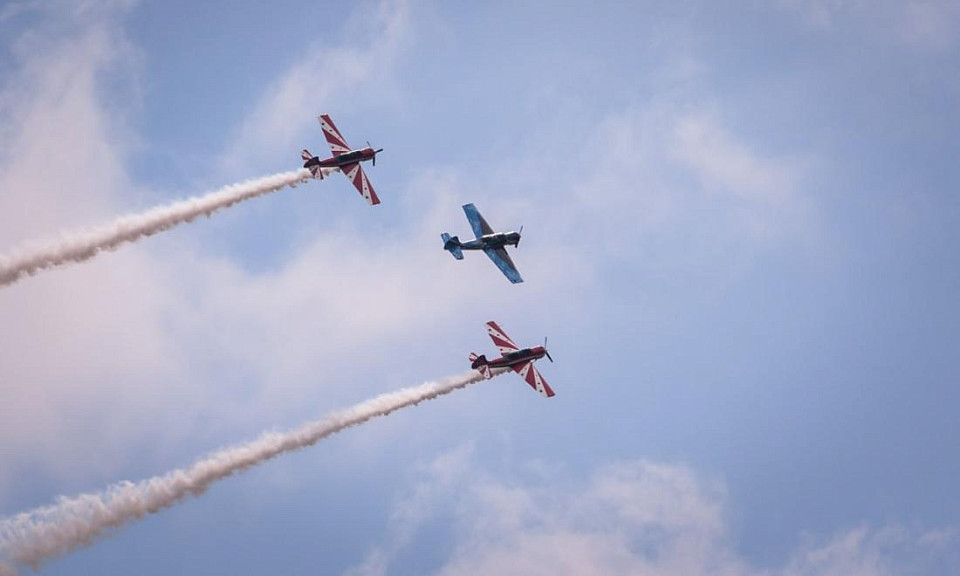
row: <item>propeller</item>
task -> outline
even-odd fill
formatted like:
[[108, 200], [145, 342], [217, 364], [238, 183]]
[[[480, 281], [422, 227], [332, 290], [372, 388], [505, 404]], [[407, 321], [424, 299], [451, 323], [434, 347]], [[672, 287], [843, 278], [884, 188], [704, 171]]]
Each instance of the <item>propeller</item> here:
[[[384, 150], [381, 147], [380, 149], [374, 150], [373, 155], [372, 162], [372, 164], [375, 168], [376, 164], [376, 155]], [[372, 148], [372, 146], [369, 141], [366, 141], [368, 148]]]
[[519, 246], [520, 239], [522, 238], [523, 225], [522, 224], [518, 232], [518, 236], [516, 244], [515, 243], [515, 248], [518, 248]]
[[543, 348], [544, 346], [544, 352], [546, 356], [552, 364], [554, 362], [552, 358], [547, 350], [547, 336], [546, 338], [545, 336]]

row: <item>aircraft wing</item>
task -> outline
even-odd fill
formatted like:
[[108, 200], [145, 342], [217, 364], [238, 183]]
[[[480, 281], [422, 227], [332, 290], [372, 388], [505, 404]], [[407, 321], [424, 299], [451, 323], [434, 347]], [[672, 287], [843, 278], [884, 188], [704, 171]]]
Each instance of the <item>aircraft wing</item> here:
[[498, 248], [484, 248], [483, 250], [509, 280], [514, 284], [524, 282], [514, 263], [503, 246]]
[[335, 157], [352, 150], [332, 121], [329, 115], [324, 114], [317, 117], [321, 124], [324, 135], [330, 147], [333, 156]]
[[519, 350], [519, 348], [505, 332], [493, 321], [491, 321], [486, 323], [488, 333], [501, 354], [505, 354]]
[[362, 196], [372, 205], [380, 204], [380, 200], [359, 163], [344, 164], [340, 168], [343, 173], [350, 181]]
[[534, 360], [529, 361], [512, 367], [529, 385], [542, 395], [546, 397], [551, 397], [555, 395], [554, 391], [550, 387], [542, 376], [534, 366]]
[[484, 235], [493, 233], [493, 230], [472, 203], [464, 205], [462, 207], [471, 226], [476, 237], [479, 238]]

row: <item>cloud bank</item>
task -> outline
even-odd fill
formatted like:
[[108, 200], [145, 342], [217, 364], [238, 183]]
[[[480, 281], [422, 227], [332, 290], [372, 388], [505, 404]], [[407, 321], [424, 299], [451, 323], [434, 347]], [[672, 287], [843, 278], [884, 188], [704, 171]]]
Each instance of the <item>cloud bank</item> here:
[[[872, 528], [862, 525], [826, 538], [806, 535], [799, 546], [777, 567], [759, 567], [738, 550], [724, 483], [708, 480], [688, 466], [642, 460], [600, 465], [584, 479], [572, 478], [562, 467], [536, 462], [514, 476], [494, 475], [475, 464], [469, 445], [442, 456], [423, 468], [418, 478], [395, 503], [390, 540], [369, 553], [364, 562], [348, 572], [352, 576], [376, 576], [389, 573], [406, 548], [417, 546], [416, 533], [437, 518], [454, 526], [451, 551], [431, 573], [446, 576], [469, 576], [485, 574], [548, 575], [614, 575], [633, 574], [647, 576], [703, 575], [758, 576], [873, 576], [955, 574], [960, 568], [960, 533], [954, 530], [912, 530], [896, 527]], [[447, 510], [453, 510], [453, 518], [444, 518]]]

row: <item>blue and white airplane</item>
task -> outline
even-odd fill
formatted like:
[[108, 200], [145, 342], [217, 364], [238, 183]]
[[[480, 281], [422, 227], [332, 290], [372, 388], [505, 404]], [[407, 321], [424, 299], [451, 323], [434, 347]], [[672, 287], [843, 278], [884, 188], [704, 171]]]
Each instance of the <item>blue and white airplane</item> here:
[[519, 232], [496, 233], [490, 226], [472, 203], [464, 205], [463, 209], [477, 239], [462, 243], [456, 235], [452, 237], [444, 231], [441, 236], [444, 243], [444, 249], [448, 251], [458, 260], [463, 260], [462, 250], [483, 250], [510, 281], [514, 284], [524, 282], [514, 263], [506, 251], [505, 246], [512, 245], [517, 248], [521, 237], [522, 227]]

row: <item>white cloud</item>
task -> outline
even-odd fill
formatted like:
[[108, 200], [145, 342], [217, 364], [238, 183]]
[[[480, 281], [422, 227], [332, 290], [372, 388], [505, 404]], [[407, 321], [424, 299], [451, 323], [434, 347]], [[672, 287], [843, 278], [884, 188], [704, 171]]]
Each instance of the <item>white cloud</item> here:
[[383, 0], [373, 9], [362, 7], [363, 18], [355, 17], [348, 25], [347, 35], [351, 40], [349, 45], [332, 48], [328, 42], [320, 43], [307, 49], [298, 62], [289, 68], [265, 90], [255, 107], [242, 122], [221, 161], [227, 174], [242, 173], [252, 166], [263, 166], [265, 162], [287, 157], [294, 158], [306, 140], [304, 136], [308, 130], [319, 133], [313, 118], [323, 111], [317, 107], [349, 103], [355, 108], [368, 95], [367, 102], [390, 100], [392, 91], [390, 79], [411, 39], [413, 28], [410, 8], [405, 0]]
[[[534, 145], [529, 159], [461, 181], [454, 170], [430, 172], [411, 183], [396, 199], [417, 232], [374, 236], [364, 229], [343, 228], [315, 234], [271, 271], [254, 273], [228, 259], [212, 259], [187, 239], [175, 260], [131, 247], [94, 263], [48, 274], [0, 293], [4, 399], [12, 399], [0, 407], [4, 455], [26, 449], [75, 478], [91, 468], [120, 465], [138, 434], [162, 421], [165, 435], [200, 411], [215, 422], [230, 401], [239, 405], [236, 418], [248, 417], [252, 407], [298, 405], [304, 387], [335, 386], [331, 377], [378, 362], [397, 343], [423, 338], [436, 343], [469, 309], [520, 307], [538, 301], [550, 315], [551, 301], [577, 307], [584, 290], [590, 290], [598, 255], [629, 255], [632, 261], [671, 266], [686, 262], [687, 271], [732, 267], [730, 244], [760, 246], [773, 235], [805, 227], [797, 200], [802, 168], [792, 159], [763, 153], [719, 116], [690, 109], [710, 108], [702, 99], [689, 98], [690, 106], [639, 102], [583, 134], [595, 162], [572, 164], [566, 155], [546, 156]], [[457, 455], [430, 467], [429, 479], [414, 490], [396, 511], [396, 542], [373, 551], [361, 573], [382, 573], [430, 514], [431, 497], [446, 491], [458, 510], [460, 547], [442, 569], [443, 574], [490, 572], [762, 574], [739, 556], [731, 540], [723, 490], [684, 467], [635, 461], [598, 470], [586, 483], [537, 475], [536, 483], [516, 484], [481, 473], [458, 475], [457, 468], [470, 459]], [[22, 80], [2, 95], [5, 118], [18, 118], [14, 137], [1, 139], [0, 187], [15, 193], [0, 196], [0, 240], [7, 243], [115, 215], [122, 191], [129, 188], [116, 127], [99, 99], [97, 76], [123, 56], [125, 44], [100, 27], [24, 62]], [[263, 98], [239, 129], [237, 143], [225, 154], [224, 165], [296, 149], [298, 129], [318, 104], [382, 84], [406, 40], [410, 18], [405, 4], [383, 4], [377, 26], [384, 33], [368, 50], [315, 48], [265, 90]], [[521, 214], [537, 214], [537, 221], [525, 221], [528, 237], [517, 261], [528, 278], [538, 280], [511, 288], [480, 255], [474, 261], [453, 263], [439, 248], [439, 230], [460, 225], [459, 200], [489, 186], [504, 200], [489, 214], [498, 223], [519, 222]], [[841, 568], [849, 574], [880, 574], [901, 560], [892, 556], [888, 531], [858, 530], [801, 549], [779, 573], [786, 575], [827, 574]], [[950, 533], [902, 533], [893, 554], [916, 555], [956, 542]], [[253, 375], [255, 392], [208, 403], [204, 395], [235, 386], [218, 371], [217, 361]], [[17, 471], [5, 460], [0, 482]], [[468, 302], [457, 288], [472, 286]], [[483, 337], [479, 326], [460, 326]]]
[[[63, 489], [92, 476], [113, 477], [133, 454], [145, 458], [138, 445], [148, 440], [153, 449], [202, 428], [225, 427], [266, 417], [275, 426], [276, 411], [302, 406], [302, 394], [322, 388], [331, 403], [383, 388], [375, 381], [357, 389], [356, 377], [397, 342], [437, 341], [451, 322], [462, 316], [463, 297], [456, 288], [472, 284], [482, 292], [471, 304], [499, 301], [510, 287], [485, 260], [456, 265], [440, 248], [440, 225], [462, 219], [450, 188], [457, 183], [438, 172], [426, 173], [415, 182], [417, 192], [397, 201], [418, 224], [415, 236], [375, 237], [357, 227], [314, 233], [272, 271], [251, 273], [230, 259], [211, 258], [188, 237], [164, 239], [182, 250], [151, 251], [149, 246], [127, 247], [86, 264], [53, 271], [0, 291], [3, 385], [0, 485], [18, 476], [20, 468], [32, 464], [67, 481]], [[0, 186], [13, 192], [0, 197], [0, 240], [8, 245], [106, 219], [130, 209], [122, 199], [132, 186], [126, 174], [122, 120], [109, 113], [100, 81], [117, 72], [135, 74], [136, 51], [125, 42], [114, 13], [98, 13], [93, 16], [68, 18], [76, 32], [48, 45], [34, 45], [35, 29], [20, 38], [22, 63], [0, 94], [5, 128], [14, 127], [0, 150]], [[380, 39], [368, 53], [345, 48], [333, 51], [361, 67], [323, 68], [322, 82], [359, 88], [379, 81], [381, 55], [389, 61], [404, 40], [406, 5], [386, 2], [379, 7], [383, 28], [366, 31]], [[282, 138], [261, 115], [284, 94], [306, 94], [320, 85], [307, 71], [331, 51], [321, 50], [295, 65], [266, 95], [245, 125], [249, 139]], [[297, 116], [314, 101], [295, 96], [276, 112], [286, 119]], [[560, 273], [549, 261], [532, 259], [528, 269], [550, 278]], [[237, 379], [251, 382], [237, 395]], [[331, 382], [337, 375], [345, 376], [343, 386]], [[536, 298], [538, 290], [529, 288], [525, 297]], [[55, 17], [51, 26], [67, 26]]]
[[[329, 398], [337, 398], [337, 376], [348, 382], [368, 367], [367, 357], [386, 358], [395, 351], [422, 347], [417, 342], [437, 343], [458, 333], [480, 329], [464, 323], [475, 310], [514, 311], [549, 321], [552, 311], [596, 294], [600, 263], [620, 257], [674, 274], [737, 274], [737, 264], [771, 241], [805, 229], [805, 216], [799, 209], [801, 165], [792, 159], [759, 153], [711, 114], [690, 112], [710, 107], [695, 99], [688, 106], [641, 103], [590, 128], [577, 145], [595, 155], [596, 162], [573, 166], [563, 152], [545, 155], [539, 142], [524, 142], [529, 156], [467, 176], [455, 167], [426, 169], [393, 195], [398, 232], [371, 234], [365, 224], [341, 225], [331, 230], [314, 232], [276, 268], [251, 273], [230, 260], [212, 261], [190, 247], [180, 252], [179, 289], [186, 304], [173, 317], [176, 330], [205, 351], [255, 375], [258, 405], [279, 408], [298, 404], [300, 394], [316, 388], [319, 373]], [[511, 287], [480, 254], [457, 263], [439, 249], [439, 231], [463, 232], [466, 226], [458, 204], [473, 199], [498, 228], [524, 223], [528, 235], [516, 258], [522, 273], [537, 281]], [[497, 204], [483, 203], [496, 190]], [[344, 184], [325, 181], [314, 187]]]
[[[165, 304], [154, 270], [138, 251], [126, 251], [102, 262], [55, 273], [0, 293], [0, 363], [3, 367], [0, 448], [4, 456], [0, 486], [18, 476], [21, 464], [40, 464], [78, 480], [89, 474], [111, 472], [137, 434], [116, 434], [132, 423], [121, 406], [136, 406], [145, 411], [178, 373], [169, 341], [162, 337], [160, 313]], [[104, 76], [129, 71], [134, 60], [121, 31], [116, 30], [117, 13], [102, 4], [96, 11], [77, 6], [14, 39], [17, 63], [0, 91], [0, 124], [7, 129], [0, 153], [0, 241], [7, 244], [99, 219], [114, 213], [121, 192], [129, 188], [115, 112], [102, 102], [99, 83]], [[90, 445], [96, 445], [100, 458], [88, 459]], [[49, 43], [48, 33], [59, 39]]]
[[[101, 461], [120, 467], [139, 433], [157, 445], [201, 427], [226, 427], [263, 418], [276, 425], [277, 411], [297, 409], [307, 393], [321, 392], [331, 404], [382, 388], [382, 382], [364, 382], [357, 376], [423, 345], [436, 346], [466, 330], [479, 336], [487, 313], [522, 312], [527, 319], [550, 319], [554, 311], [575, 307], [597, 287], [598, 267], [612, 255], [693, 275], [704, 266], [731, 270], [729, 243], [756, 244], [760, 235], [748, 225], [754, 218], [770, 230], [781, 230], [798, 173], [790, 160], [762, 155], [714, 116], [691, 113], [688, 107], [641, 102], [587, 129], [577, 147], [595, 154], [596, 162], [572, 165], [563, 152], [545, 156], [548, 147], [529, 142], [530, 156], [487, 172], [463, 174], [455, 167], [425, 170], [394, 196], [399, 215], [395, 234], [371, 234], [365, 224], [310, 233], [270, 270], [251, 272], [230, 258], [212, 258], [187, 235], [156, 240], [181, 250], [151, 251], [150, 246], [130, 247], [85, 265], [49, 273], [0, 292], [0, 306], [8, 320], [0, 334], [10, 345], [0, 352], [10, 375], [3, 387], [17, 400], [7, 407], [20, 432], [3, 435], [9, 449], [28, 450], [48, 466], [77, 464], [66, 456], [95, 445]], [[121, 197], [130, 186], [124, 167], [122, 128], [106, 110], [98, 82], [102, 71], [127, 57], [121, 32], [90, 24], [87, 34], [26, 58], [23, 67], [28, 89], [13, 81], [3, 100], [21, 122], [11, 145], [2, 150], [0, 179], [16, 193], [0, 197], [5, 223], [0, 239], [9, 244], [129, 211]], [[382, 87], [411, 33], [407, 4], [384, 2], [364, 33], [379, 38], [367, 48], [313, 48], [268, 88], [239, 131], [240, 137], [223, 162], [295, 149], [293, 125], [316, 130], [302, 119], [314, 115], [316, 103]], [[510, 286], [481, 255], [456, 263], [440, 249], [439, 231], [467, 230], [459, 206], [462, 200], [490, 197], [496, 192], [497, 206], [480, 205], [496, 225], [526, 224], [528, 234], [516, 259], [529, 284]], [[51, 151], [78, 150], [61, 158], [60, 170], [49, 172]], [[78, 478], [97, 465], [87, 462], [70, 470]], [[106, 424], [99, 417], [105, 410], [114, 415]], [[354, 194], [341, 180], [338, 193]], [[649, 246], [674, 244], [659, 253]]]
[[903, 41], [912, 46], [931, 49], [946, 49], [954, 47], [960, 34], [960, 4], [951, 0], [923, 0], [898, 3], [902, 12], [892, 15], [891, 19], [900, 23], [899, 32]]
[[[250, 273], [232, 261], [180, 255], [178, 291], [184, 304], [171, 312], [171, 324], [176, 332], [212, 357], [223, 357], [253, 373], [258, 384], [258, 405], [281, 408], [299, 405], [298, 394], [317, 388], [319, 379], [330, 399], [342, 392], [333, 381], [343, 375], [344, 389], [352, 394], [377, 390], [378, 383], [369, 383], [370, 389], [357, 389], [356, 376], [379, 362], [414, 349], [439, 347], [451, 331], [470, 330], [482, 336], [482, 324], [463, 326], [464, 310], [519, 309], [547, 296], [548, 286], [524, 286], [518, 291], [481, 254], [459, 263], [442, 250], [439, 233], [448, 222], [463, 222], [453, 181], [427, 174], [406, 190], [399, 192], [395, 201], [402, 205], [400, 219], [416, 222], [415, 231], [402, 227], [403, 233], [373, 235], [362, 225], [347, 225], [316, 233], [275, 269]], [[556, 265], [555, 247], [534, 246], [517, 257], [523, 269], [549, 283], [560, 282], [564, 271]], [[468, 299], [463, 291], [471, 287]]]
[[459, 447], [440, 456], [426, 465], [420, 466], [418, 477], [404, 497], [396, 501], [389, 522], [390, 533], [389, 542], [382, 547], [376, 547], [369, 552], [364, 560], [357, 566], [347, 571], [350, 576], [379, 576], [387, 573], [396, 555], [412, 542], [417, 532], [424, 524], [433, 519], [442, 503], [447, 503], [452, 492], [458, 489], [463, 479], [463, 473], [469, 466], [473, 456], [473, 445], [464, 444]]
[[18, 17], [18, 16], [38, 11], [42, 8], [43, 4], [40, 0], [21, 0], [17, 1], [12, 1], [3, 6], [0, 10], [0, 23], [4, 23]]
[[780, 567], [758, 568], [738, 552], [729, 517], [727, 499], [722, 483], [707, 480], [687, 466], [641, 461], [622, 462], [599, 467], [584, 482], [564, 475], [529, 472], [508, 480], [491, 475], [476, 465], [468, 451], [461, 450], [440, 457], [435, 465], [424, 467], [410, 494], [398, 501], [394, 521], [408, 520], [407, 527], [394, 526], [394, 532], [405, 536], [393, 539], [385, 555], [379, 547], [366, 559], [377, 558], [376, 571], [357, 571], [362, 574], [389, 574], [390, 563], [402, 548], [416, 543], [411, 536], [440, 505], [453, 512], [454, 549], [434, 573], [452, 576], [480, 574], [594, 574], [788, 576], [880, 576], [896, 574], [956, 573], [960, 560], [953, 551], [958, 543], [955, 531], [913, 531], [897, 528], [872, 529], [859, 527], [826, 539], [808, 537]]
[[843, 11], [865, 7], [865, 3], [855, 0], [779, 0], [780, 6], [793, 11], [800, 15], [807, 24], [819, 29], [830, 29], [834, 24], [839, 14]]
[[[595, 160], [580, 168], [576, 181], [561, 184], [568, 191], [568, 201], [554, 209], [564, 213], [550, 216], [551, 221], [561, 222], [565, 229], [553, 234], [562, 238], [589, 230], [601, 231], [578, 247], [603, 274], [611, 270], [610, 261], [620, 264], [612, 273], [622, 273], [625, 266], [651, 286], [664, 282], [710, 287], [704, 295], [741, 277], [763, 252], [803, 242], [817, 233], [816, 215], [804, 188], [806, 161], [779, 153], [763, 151], [762, 143], [750, 141], [721, 116], [722, 104], [702, 95], [694, 79], [691, 86], [675, 87], [666, 101], [658, 98], [637, 102], [622, 111], [606, 116], [588, 131], [583, 146]], [[555, 195], [555, 185], [543, 187]], [[551, 169], [560, 174], [563, 168], [554, 165]]]
[[853, 29], [862, 29], [886, 39], [914, 48], [932, 50], [940, 50], [952, 48], [960, 35], [960, 6], [954, 0], [886, 0], [869, 2], [861, 0], [781, 0], [778, 5], [799, 15], [808, 26], [821, 31], [840, 31], [847, 33]]
[[776, 158], [763, 158], [727, 133], [711, 117], [686, 115], [676, 119], [673, 126], [672, 137], [668, 140], [672, 157], [691, 170], [698, 178], [703, 188], [709, 191], [720, 190], [735, 196], [748, 197], [759, 202], [774, 202], [793, 193], [796, 182], [795, 169], [786, 162]]

